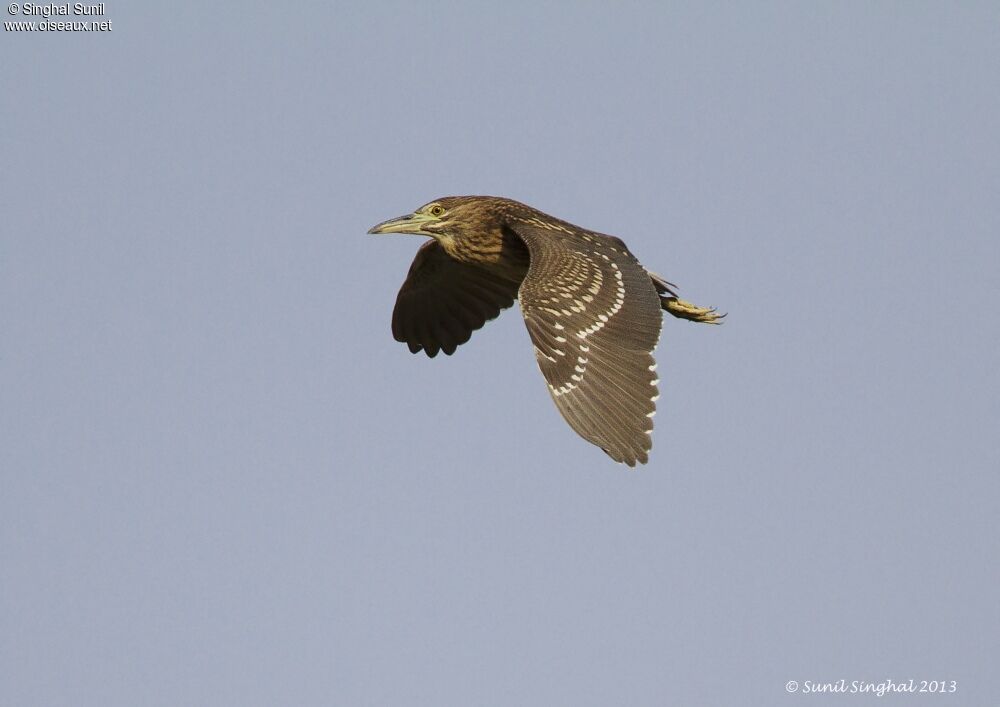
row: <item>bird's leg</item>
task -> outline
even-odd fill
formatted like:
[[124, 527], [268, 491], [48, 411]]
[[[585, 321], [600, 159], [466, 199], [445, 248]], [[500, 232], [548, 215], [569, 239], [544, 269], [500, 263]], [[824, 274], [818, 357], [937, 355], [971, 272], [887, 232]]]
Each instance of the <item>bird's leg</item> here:
[[691, 303], [674, 296], [669, 296], [665, 297], [661, 296], [661, 302], [664, 309], [676, 317], [700, 323], [721, 324], [721, 320], [726, 314], [719, 314], [715, 308], [709, 308], [699, 307]]

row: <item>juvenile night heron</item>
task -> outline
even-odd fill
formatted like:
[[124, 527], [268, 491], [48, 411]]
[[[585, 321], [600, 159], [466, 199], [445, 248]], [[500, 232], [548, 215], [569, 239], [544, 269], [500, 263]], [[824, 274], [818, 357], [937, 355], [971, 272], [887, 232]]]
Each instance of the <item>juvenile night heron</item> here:
[[538, 362], [556, 406], [573, 430], [617, 461], [631, 466], [648, 461], [658, 381], [652, 352], [658, 341], [662, 321], [661, 308], [679, 318], [717, 325], [722, 315], [679, 299], [671, 284], [643, 268], [620, 239], [575, 226], [511, 199], [483, 196], [438, 198], [410, 214], [375, 225], [370, 234], [407, 233], [433, 237], [420, 247], [398, 294], [392, 319], [393, 336], [415, 353], [422, 350], [432, 358], [441, 350], [450, 355], [476, 331], [518, 299]]

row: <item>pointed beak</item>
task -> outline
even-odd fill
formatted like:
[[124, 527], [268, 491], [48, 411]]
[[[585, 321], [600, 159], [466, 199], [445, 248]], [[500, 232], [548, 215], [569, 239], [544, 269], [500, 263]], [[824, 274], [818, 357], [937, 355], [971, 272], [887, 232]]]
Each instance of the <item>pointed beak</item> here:
[[367, 233], [372, 234], [405, 233], [418, 234], [422, 233], [422, 226], [428, 222], [437, 221], [434, 217], [423, 214], [409, 214], [388, 220], [373, 226]]

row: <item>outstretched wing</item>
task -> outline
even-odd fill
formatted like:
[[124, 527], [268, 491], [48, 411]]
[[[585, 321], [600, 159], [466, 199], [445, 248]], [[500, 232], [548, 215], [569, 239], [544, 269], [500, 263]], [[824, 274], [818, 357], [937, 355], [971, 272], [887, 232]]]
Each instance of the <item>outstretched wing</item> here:
[[602, 448], [615, 460], [629, 465], [646, 462], [651, 445], [652, 418], [658, 393], [654, 359], [651, 354], [658, 340], [662, 321], [660, 300], [650, 276], [619, 239], [595, 233], [571, 230], [567, 225], [534, 220], [511, 222], [511, 228], [524, 240], [530, 252], [530, 267], [518, 293], [523, 315], [551, 395], [563, 417], [578, 434]]
[[459, 262], [448, 256], [436, 240], [430, 240], [420, 247], [397, 297], [392, 319], [392, 331], [396, 340], [407, 344], [411, 352], [417, 353], [422, 349], [432, 358], [441, 350], [450, 356], [460, 344], [469, 340], [473, 331], [482, 327], [486, 322], [498, 316], [501, 310], [511, 306], [517, 294], [518, 284], [479, 267]]

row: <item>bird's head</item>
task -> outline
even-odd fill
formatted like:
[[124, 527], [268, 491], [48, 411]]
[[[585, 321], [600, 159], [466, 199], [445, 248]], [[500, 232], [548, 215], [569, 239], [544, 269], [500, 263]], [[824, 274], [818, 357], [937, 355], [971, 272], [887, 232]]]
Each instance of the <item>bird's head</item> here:
[[499, 227], [501, 222], [501, 213], [497, 206], [498, 202], [505, 201], [491, 197], [467, 196], [453, 196], [440, 198], [425, 204], [412, 213], [382, 222], [371, 228], [367, 233], [372, 234], [405, 233], [431, 236], [440, 240], [462, 240]]

